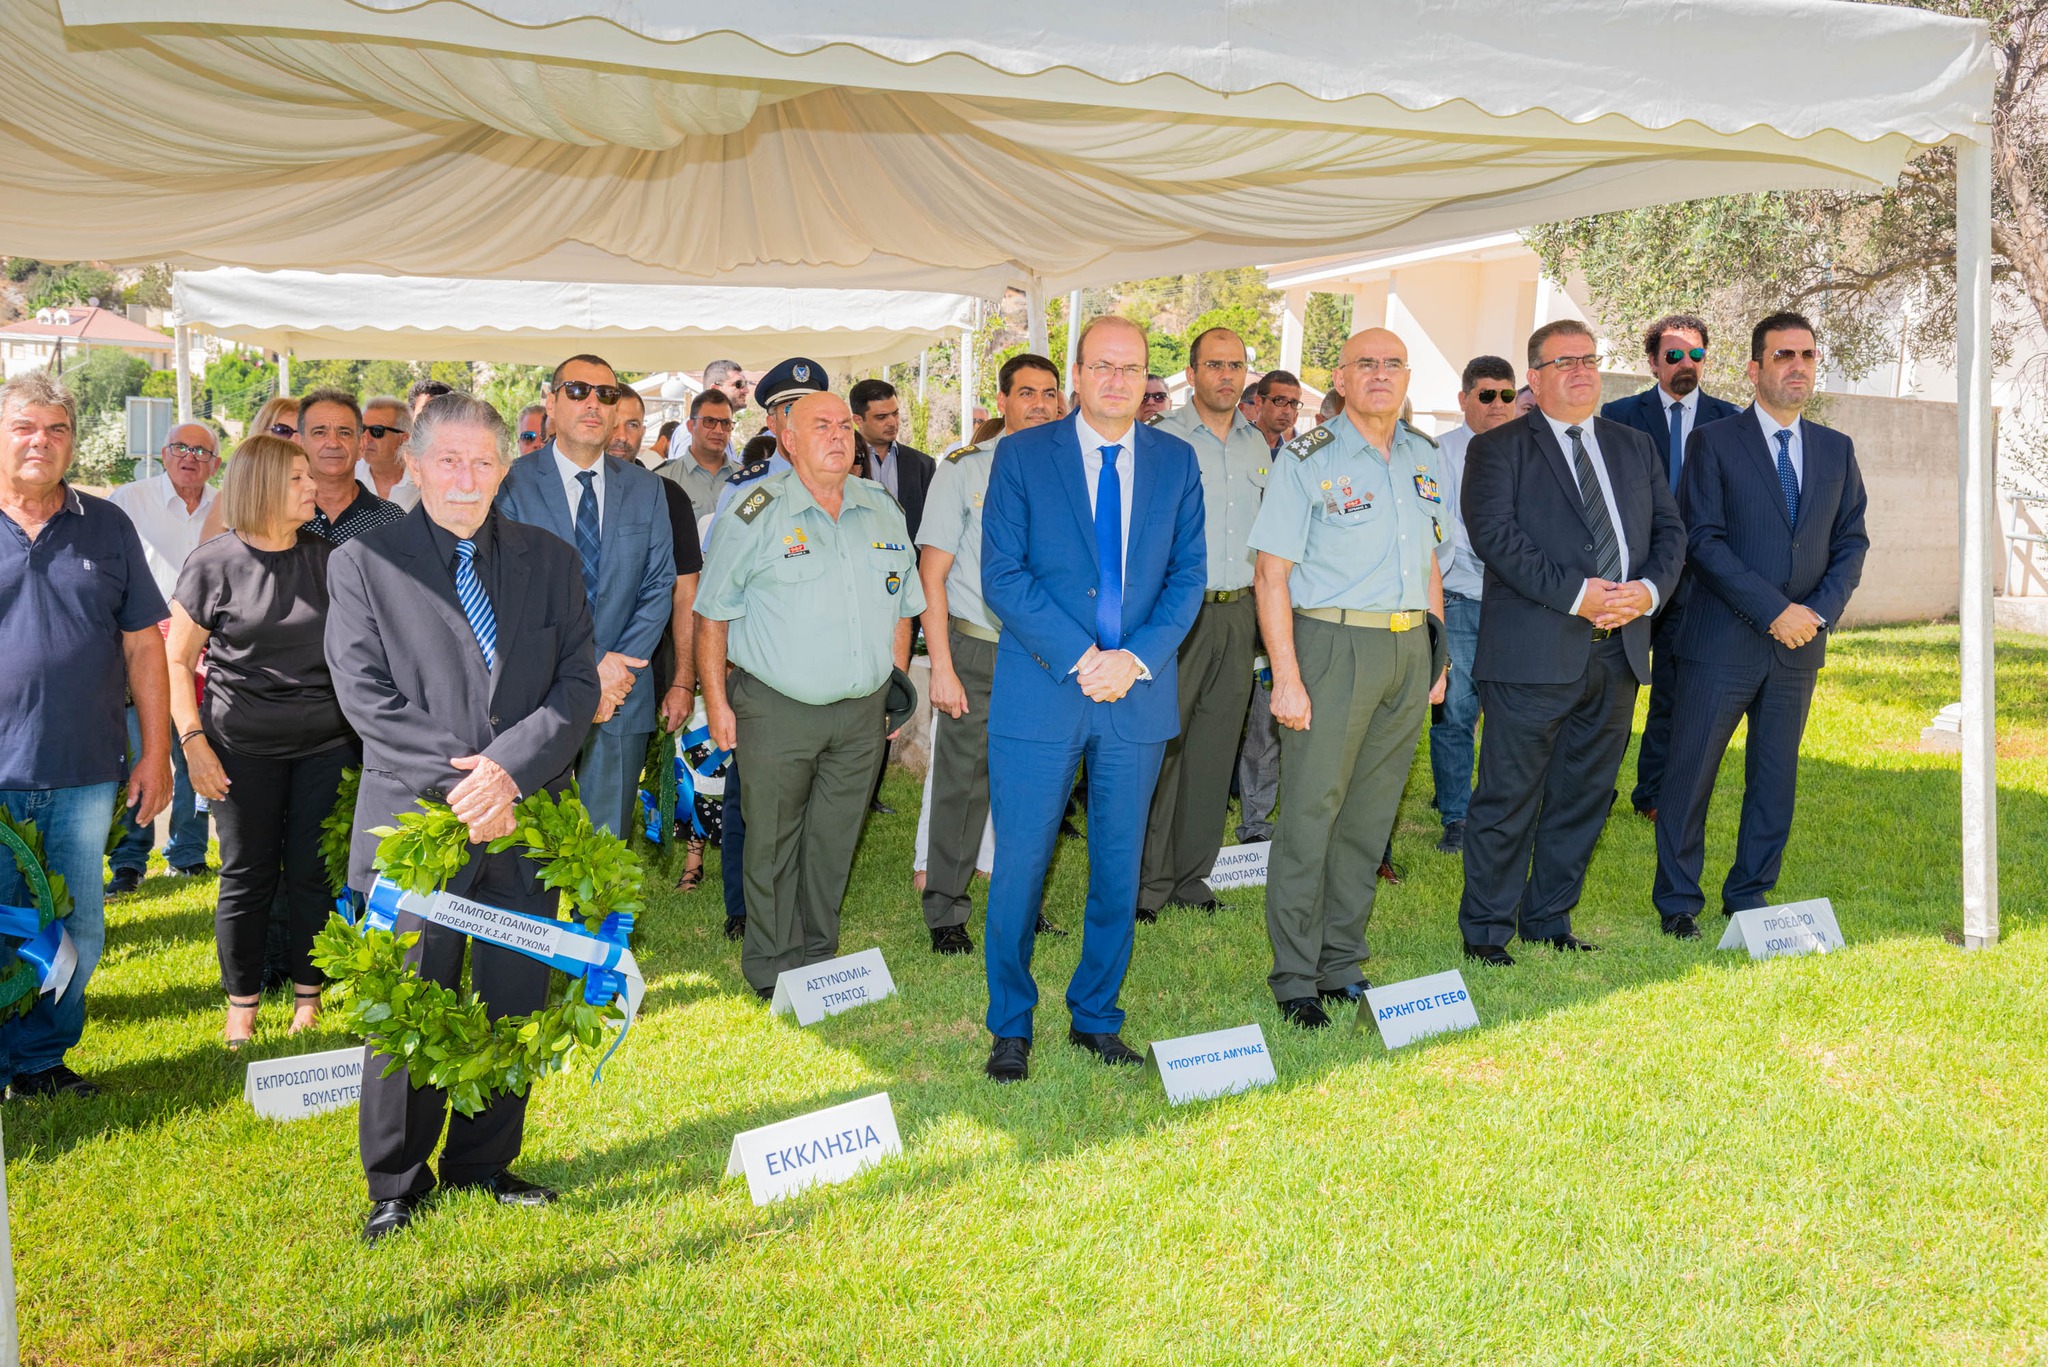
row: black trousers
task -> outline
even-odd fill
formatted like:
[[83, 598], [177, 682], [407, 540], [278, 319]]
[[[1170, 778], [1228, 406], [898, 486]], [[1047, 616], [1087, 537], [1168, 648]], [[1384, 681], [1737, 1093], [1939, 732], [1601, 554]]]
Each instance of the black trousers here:
[[[461, 1184], [481, 1181], [510, 1166], [521, 1150], [526, 1096], [500, 1095], [474, 1116], [449, 1115], [445, 1090], [412, 1086], [404, 1069], [387, 1078], [380, 1076], [388, 1061], [365, 1048], [358, 1140], [372, 1201], [424, 1194], [436, 1185], [427, 1165], [446, 1122], [447, 1136], [438, 1167], [441, 1183]], [[471, 984], [491, 1019], [534, 1012], [546, 1004], [551, 970], [546, 964], [512, 951], [401, 913], [396, 930], [422, 934], [407, 956], [423, 978], [454, 989], [458, 984], [465, 946], [469, 948]], [[477, 853], [482, 864], [466, 898], [537, 917], [554, 917], [559, 893], [539, 887], [536, 864], [511, 850], [494, 855]]]
[[1672, 737], [1674, 712], [1680, 668], [1674, 647], [1685, 608], [1682, 601], [1658, 614], [1653, 622], [1651, 683], [1645, 726], [1639, 749], [1635, 785], [1631, 794], [1631, 805], [1640, 811], [1659, 808]]
[[1505, 946], [1518, 932], [1524, 940], [1548, 940], [1571, 931], [1570, 913], [1580, 898], [1587, 867], [1613, 801], [1614, 783], [1629, 740], [1637, 683], [1619, 636], [1593, 644], [1584, 676], [1567, 685], [1478, 682], [1485, 729], [1475, 790], [1468, 812], [1460, 925], [1467, 943]]
[[1818, 671], [1787, 667], [1774, 657], [1765, 663], [1739, 665], [1685, 661], [1678, 683], [1673, 737], [1656, 828], [1657, 866], [1652, 898], [1662, 920], [1700, 914], [1705, 901], [1700, 881], [1704, 862], [1705, 822], [1721, 760], [1738, 723], [1748, 718], [1744, 788], [1736, 853], [1721, 890], [1722, 908], [1729, 913], [1764, 906], [1778, 879], [1794, 813], [1799, 749]]
[[343, 743], [307, 756], [281, 759], [246, 756], [220, 745], [214, 749], [230, 785], [227, 797], [212, 805], [221, 855], [215, 930], [223, 984], [230, 995], [251, 996], [260, 992], [273, 902], [281, 897], [285, 908], [284, 967], [294, 983], [316, 987], [323, 979], [309, 961], [311, 943], [332, 904], [319, 847], [321, 823], [334, 806], [342, 772], [352, 761], [353, 747]]

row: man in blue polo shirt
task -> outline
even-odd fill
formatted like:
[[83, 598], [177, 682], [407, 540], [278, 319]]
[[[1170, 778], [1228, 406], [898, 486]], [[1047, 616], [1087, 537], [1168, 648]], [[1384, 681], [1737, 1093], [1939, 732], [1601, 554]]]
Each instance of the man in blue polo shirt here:
[[[10, 663], [0, 674], [0, 804], [16, 821], [33, 821], [41, 836], [48, 870], [65, 878], [73, 903], [66, 924], [77, 953], [76, 968], [61, 996], [39, 995], [30, 1013], [0, 1021], [0, 1077], [8, 1081], [8, 1099], [97, 1091], [64, 1063], [84, 1030], [83, 992], [104, 942], [102, 864], [117, 797], [144, 827], [168, 804], [172, 785], [167, 660], [158, 625], [168, 614], [132, 522], [112, 504], [74, 490], [63, 480], [73, 455], [77, 408], [68, 388], [40, 370], [0, 384], [0, 658]], [[0, 903], [25, 907], [33, 901], [11, 859], [0, 859]], [[127, 758], [124, 683], [140, 717], [141, 753], [121, 792]]]

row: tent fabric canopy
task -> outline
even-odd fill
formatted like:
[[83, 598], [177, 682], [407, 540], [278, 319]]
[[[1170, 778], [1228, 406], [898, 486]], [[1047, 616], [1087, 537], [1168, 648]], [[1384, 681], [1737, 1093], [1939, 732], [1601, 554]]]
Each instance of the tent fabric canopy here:
[[974, 300], [960, 295], [858, 290], [788, 289], [671, 285], [642, 286], [404, 277], [222, 268], [173, 274], [174, 315], [181, 325], [303, 358], [462, 360], [553, 365], [576, 350], [595, 351], [623, 369], [697, 370], [714, 359], [732, 359], [759, 369], [791, 355], [809, 355], [836, 377], [912, 358], [922, 347], [975, 324]]
[[1719, 0], [1678, 7], [1547, 0], [1505, 9], [1459, 0], [1424, 7], [1382, 0], [1340, 11], [1301, 0], [1193, 0], [1163, 33], [1157, 12], [1086, 4], [962, 10], [943, 0], [908, 0], [892, 8], [763, 0], [742, 12], [746, 33], [708, 26], [699, 8], [637, 0], [594, 5], [541, 0], [188, 0], [171, 14], [149, 0], [6, 0], [0, 48], [11, 69], [46, 76], [0, 88], [0, 243], [23, 254], [129, 260], [259, 266], [625, 283], [836, 284], [993, 294], [1033, 279], [1047, 292], [1147, 275], [1474, 236], [1567, 216], [1742, 190], [1878, 184], [1927, 144], [1985, 137], [1994, 64], [1984, 26], [1904, 8], [1820, 0]]

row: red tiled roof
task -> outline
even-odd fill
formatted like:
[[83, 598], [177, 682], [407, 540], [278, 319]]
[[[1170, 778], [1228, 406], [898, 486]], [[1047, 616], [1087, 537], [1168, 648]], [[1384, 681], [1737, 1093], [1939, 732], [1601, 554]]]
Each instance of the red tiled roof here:
[[0, 324], [0, 335], [17, 339], [52, 338], [137, 349], [173, 350], [173, 341], [164, 334], [131, 321], [123, 314], [102, 307], [77, 307], [69, 310], [70, 324], [40, 323], [29, 317]]

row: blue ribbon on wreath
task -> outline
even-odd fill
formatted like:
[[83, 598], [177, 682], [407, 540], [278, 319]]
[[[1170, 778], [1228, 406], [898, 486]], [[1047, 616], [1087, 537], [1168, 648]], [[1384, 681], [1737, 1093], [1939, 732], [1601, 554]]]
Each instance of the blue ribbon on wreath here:
[[[710, 742], [708, 723], [678, 737], [678, 752], [674, 760], [678, 812], [687, 808], [694, 835], [700, 839], [708, 836], [696, 807], [696, 780], [716, 777], [733, 752], [713, 746], [700, 766], [692, 767], [684, 756], [690, 748]], [[643, 789], [640, 793], [646, 836], [651, 843], [662, 844], [667, 833], [659, 829], [661, 824], [658, 806], [652, 794]]]
[[41, 917], [36, 909], [0, 904], [0, 934], [22, 941], [14, 947], [16, 954], [31, 965], [39, 986], [39, 994], [61, 995], [75, 971], [76, 952], [63, 921], [54, 920], [46, 927], [40, 925]]

